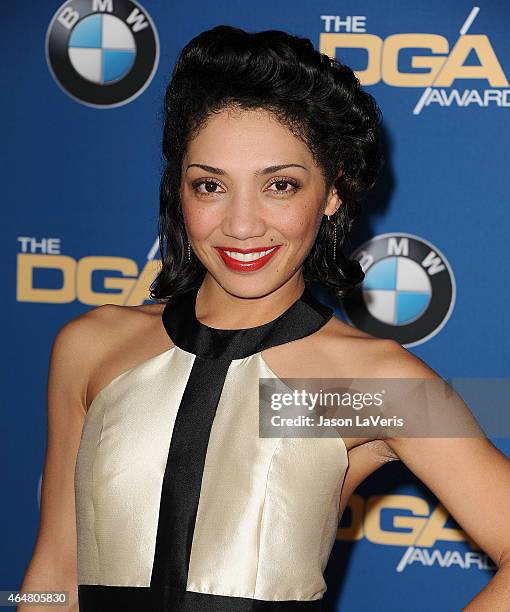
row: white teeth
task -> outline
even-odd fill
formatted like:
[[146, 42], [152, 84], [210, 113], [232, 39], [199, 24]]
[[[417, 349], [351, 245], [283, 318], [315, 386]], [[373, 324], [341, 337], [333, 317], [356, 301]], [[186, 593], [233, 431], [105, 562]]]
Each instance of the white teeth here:
[[239, 261], [247, 262], [256, 260], [270, 252], [274, 250], [277, 247], [272, 247], [274, 248], [264, 251], [244, 254], [242, 253], [228, 251], [224, 251], [228, 256]]

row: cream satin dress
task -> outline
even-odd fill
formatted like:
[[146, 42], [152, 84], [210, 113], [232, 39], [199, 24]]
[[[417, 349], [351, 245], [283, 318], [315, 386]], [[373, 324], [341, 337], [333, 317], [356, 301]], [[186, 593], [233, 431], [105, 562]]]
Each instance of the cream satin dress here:
[[315, 298], [307, 286], [300, 298], [275, 320], [254, 328], [224, 330], [208, 327], [195, 318], [196, 287], [169, 300], [162, 314], [163, 324], [174, 346], [117, 376], [95, 396], [86, 416], [76, 463], [75, 484], [78, 549], [78, 584], [80, 612], [95, 612], [119, 610], [189, 612], [318, 611], [326, 586], [323, 575], [336, 536], [341, 489], [348, 463], [347, 449], [341, 436], [321, 438], [263, 437], [259, 436], [259, 379], [277, 378], [260, 354], [265, 349], [316, 333], [330, 318], [334, 312]]

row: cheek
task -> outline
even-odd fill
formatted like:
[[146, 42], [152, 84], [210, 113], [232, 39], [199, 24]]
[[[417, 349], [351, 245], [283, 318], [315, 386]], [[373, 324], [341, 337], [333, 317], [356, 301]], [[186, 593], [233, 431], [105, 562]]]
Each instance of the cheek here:
[[318, 216], [317, 206], [312, 203], [308, 204], [303, 204], [295, 214], [289, 213], [284, 223], [280, 223], [281, 232], [290, 239], [298, 239], [306, 243], [314, 239], [317, 228], [317, 224], [321, 222]]
[[215, 228], [217, 224], [217, 214], [214, 214], [211, 210], [196, 204], [192, 206], [187, 205], [183, 202], [183, 214], [186, 226], [190, 235], [196, 240], [200, 240], [206, 238]]

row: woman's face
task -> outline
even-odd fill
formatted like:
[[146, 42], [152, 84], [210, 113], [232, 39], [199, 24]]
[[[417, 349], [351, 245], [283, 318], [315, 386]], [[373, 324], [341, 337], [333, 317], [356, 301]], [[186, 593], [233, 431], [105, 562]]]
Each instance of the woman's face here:
[[[307, 146], [297, 138], [271, 114], [263, 110], [224, 110], [213, 115], [189, 144], [183, 160], [181, 188], [181, 202], [188, 235], [193, 251], [217, 282], [228, 292], [246, 297], [264, 295], [289, 282], [302, 281], [301, 267], [315, 240], [323, 214], [333, 214], [341, 202], [333, 189], [326, 195], [324, 179]], [[264, 259], [254, 260], [260, 254], [242, 255], [232, 249], [244, 251], [254, 249], [273, 250]]]

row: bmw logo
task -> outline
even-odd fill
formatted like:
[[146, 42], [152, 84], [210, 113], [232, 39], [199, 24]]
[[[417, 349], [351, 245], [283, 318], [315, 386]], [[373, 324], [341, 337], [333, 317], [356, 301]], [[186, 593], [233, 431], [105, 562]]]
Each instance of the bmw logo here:
[[452, 269], [445, 257], [434, 245], [420, 237], [403, 233], [390, 233], [380, 235], [358, 247], [351, 255], [361, 263], [366, 279], [350, 295], [342, 300], [342, 309], [349, 322], [359, 329], [377, 337], [394, 339], [402, 345], [411, 346], [423, 343], [438, 333], [450, 317], [455, 301], [456, 290]]
[[50, 23], [46, 36], [46, 57], [50, 71], [58, 85], [74, 99], [86, 105], [100, 108], [117, 107], [128, 103], [141, 94], [150, 83], [156, 71], [159, 59], [159, 43], [156, 29], [149, 15], [138, 3], [131, 0], [68, 0], [57, 10]]

